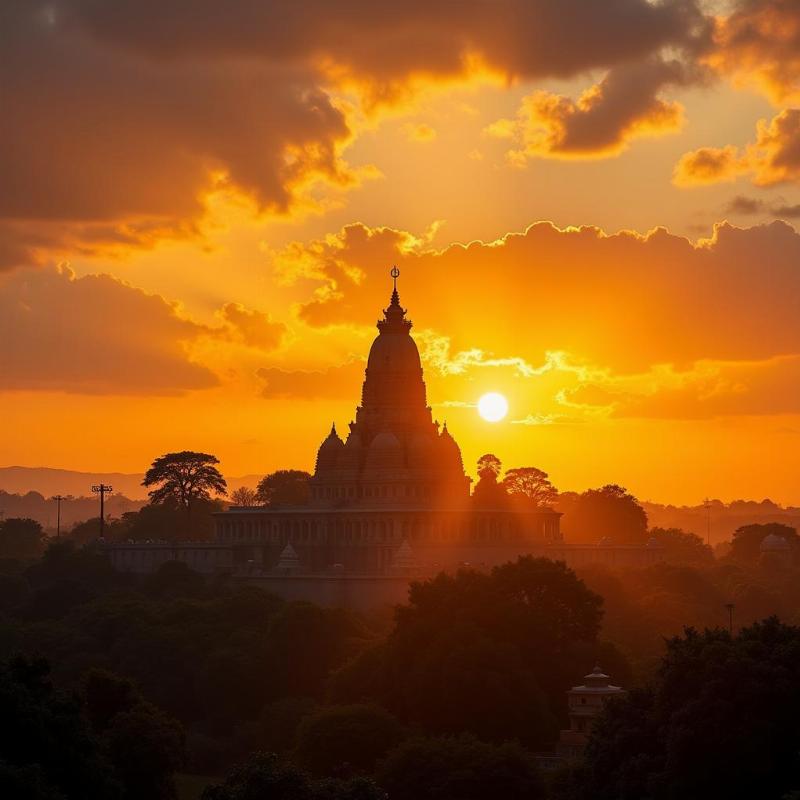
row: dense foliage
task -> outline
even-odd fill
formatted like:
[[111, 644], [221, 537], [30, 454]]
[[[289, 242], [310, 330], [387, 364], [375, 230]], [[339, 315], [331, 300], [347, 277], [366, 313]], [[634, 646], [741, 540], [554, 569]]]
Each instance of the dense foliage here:
[[744, 629], [735, 637], [719, 629], [699, 633], [692, 629], [670, 640], [656, 677], [646, 688], [633, 691], [626, 700], [612, 702], [595, 727], [586, 754], [586, 764], [578, 772], [565, 796], [585, 800], [676, 800], [680, 798], [727, 797], [779, 799], [800, 786], [800, 732], [796, 720], [800, 699], [797, 665], [800, 661], [800, 628], [785, 625], [772, 618]]

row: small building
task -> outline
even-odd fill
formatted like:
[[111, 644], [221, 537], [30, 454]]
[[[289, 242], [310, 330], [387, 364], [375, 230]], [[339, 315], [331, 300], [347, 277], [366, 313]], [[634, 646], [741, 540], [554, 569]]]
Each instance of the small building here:
[[600, 667], [596, 666], [593, 671], [584, 677], [585, 683], [574, 687], [568, 691], [568, 708], [570, 728], [561, 731], [556, 751], [558, 755], [565, 759], [574, 759], [582, 756], [592, 726], [596, 718], [600, 714], [609, 698], [626, 696], [627, 692], [620, 687], [610, 683], [610, 676], [604, 673]]

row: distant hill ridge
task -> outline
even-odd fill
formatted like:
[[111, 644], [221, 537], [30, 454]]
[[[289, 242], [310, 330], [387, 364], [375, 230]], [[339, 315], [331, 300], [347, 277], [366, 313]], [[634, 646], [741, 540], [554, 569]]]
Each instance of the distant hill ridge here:
[[[101, 481], [112, 485], [115, 494], [120, 494], [132, 500], [147, 500], [147, 491], [141, 484], [144, 473], [98, 472], [85, 472], [56, 468], [38, 467], [9, 466], [0, 468], [0, 490], [13, 494], [25, 494], [33, 490], [47, 497], [58, 494], [78, 496], [91, 496], [91, 486]], [[239, 477], [226, 477], [230, 489], [246, 486], [254, 489], [263, 475], [246, 475]]]

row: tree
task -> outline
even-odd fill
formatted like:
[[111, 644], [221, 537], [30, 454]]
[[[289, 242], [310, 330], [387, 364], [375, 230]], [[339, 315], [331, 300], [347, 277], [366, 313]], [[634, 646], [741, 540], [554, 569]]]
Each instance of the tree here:
[[372, 782], [364, 778], [357, 778], [349, 780], [315, 780], [304, 771], [290, 763], [281, 761], [276, 754], [254, 753], [246, 763], [232, 770], [221, 784], [207, 788], [202, 795], [202, 800], [295, 800], [385, 800], [385, 794]]
[[[515, 739], [533, 747], [549, 747], [558, 733], [557, 715], [563, 707], [565, 690], [598, 658], [600, 645], [595, 641], [600, 627], [602, 599], [590, 590], [563, 563], [523, 556], [517, 562], [494, 568], [490, 574], [464, 570], [455, 575], [441, 574], [429, 581], [411, 584], [408, 605], [397, 608], [395, 626], [385, 643], [366, 652], [332, 678], [331, 695], [338, 702], [355, 702], [369, 699], [381, 704], [404, 722], [434, 734], [471, 733], [488, 742]], [[620, 658], [608, 660], [618, 675], [624, 675]]]
[[491, 480], [493, 477], [496, 483], [502, 469], [502, 461], [495, 455], [490, 453], [482, 455], [478, 460], [477, 465], [478, 475], [480, 479], [487, 479]]
[[782, 537], [796, 554], [800, 548], [800, 539], [795, 528], [779, 523], [767, 523], [763, 524], [752, 524], [741, 526], [735, 531], [731, 544], [730, 557], [740, 561], [754, 563], [759, 560], [761, 543], [767, 536], [772, 535]]
[[147, 797], [153, 800], [171, 800], [175, 797], [174, 772], [182, 765], [184, 758], [184, 732], [180, 724], [143, 699], [131, 681], [106, 671], [90, 670], [85, 679], [84, 692], [87, 713], [94, 731], [100, 738], [104, 749], [125, 789], [125, 797], [131, 800]]
[[310, 493], [308, 482], [311, 477], [309, 473], [301, 470], [287, 469], [282, 469], [269, 474], [259, 482], [256, 494], [257, 498], [263, 505], [271, 507], [292, 506], [301, 506], [307, 503]]
[[635, 498], [622, 487], [617, 485], [607, 485], [599, 489], [589, 490], [581, 494], [563, 510], [562, 528], [568, 541], [595, 543], [604, 540], [611, 544], [644, 544], [647, 539], [647, 514]]
[[258, 499], [257, 492], [249, 487], [242, 486], [233, 491], [230, 496], [231, 498], [232, 505], [243, 507], [251, 507], [257, 505]]
[[547, 473], [535, 467], [523, 467], [507, 470], [501, 484], [507, 493], [512, 497], [517, 496], [528, 498], [538, 506], [550, 506], [558, 498], [558, 492], [550, 481]]
[[358, 704], [345, 706], [328, 706], [305, 718], [299, 726], [296, 756], [299, 763], [315, 775], [345, 774], [351, 770], [361, 773], [370, 774], [378, 760], [399, 743], [403, 736], [403, 729], [398, 720], [379, 706]]
[[32, 799], [81, 798], [88, 800], [111, 800], [120, 797], [120, 787], [115, 779], [110, 765], [103, 755], [82, 714], [80, 705], [75, 697], [60, 693], [52, 685], [49, 678], [50, 666], [46, 660], [17, 657], [0, 664], [0, 706], [3, 710], [3, 723], [0, 727], [0, 787], [11, 793], [3, 792], [4, 797], [26, 797], [13, 790], [14, 783], [28, 779], [33, 783], [26, 790]]
[[379, 767], [376, 778], [392, 800], [485, 800], [489, 798], [501, 798], [505, 800], [534, 800], [545, 797], [545, 789], [534, 756], [517, 744], [506, 743], [499, 745], [486, 744], [466, 734], [459, 737], [423, 738], [408, 740], [395, 749]]
[[156, 459], [146, 473], [142, 484], [146, 487], [154, 487], [149, 493], [152, 504], [163, 504], [169, 501], [177, 503], [186, 513], [187, 527], [190, 523], [192, 505], [199, 501], [210, 501], [212, 494], [225, 495], [227, 488], [226, 481], [215, 465], [220, 461], [213, 455], [189, 451], [182, 451], [175, 453], [168, 453]]
[[44, 540], [44, 532], [40, 523], [32, 519], [26, 518], [9, 518], [0, 522], [0, 558], [29, 559], [35, 558], [41, 554]]
[[501, 459], [492, 454], [485, 454], [478, 459], [477, 468], [479, 479], [473, 491], [474, 500], [478, 505], [489, 506], [502, 505], [507, 498], [505, 490], [498, 482], [498, 478], [502, 469]]
[[796, 679], [796, 667], [800, 653], [800, 628], [782, 624], [774, 617], [744, 629], [735, 638], [720, 628], [699, 633], [688, 628], [683, 635], [669, 640], [658, 674], [646, 688], [632, 691], [625, 700], [611, 701], [593, 728], [587, 748], [582, 798], [589, 800], [630, 800], [648, 798], [754, 797], [777, 800], [798, 787], [800, 776], [800, 731], [796, 724], [796, 710], [800, 702], [800, 685]]
[[655, 527], [650, 530], [649, 534], [663, 550], [665, 560], [671, 563], [689, 566], [708, 566], [713, 563], [714, 557], [712, 549], [702, 541], [700, 537], [693, 533], [687, 532], [677, 528], [667, 528]]
[[148, 492], [152, 503], [163, 503], [169, 499], [176, 501], [179, 505], [188, 510], [193, 501], [200, 499], [209, 500], [213, 494], [221, 495], [226, 493], [227, 486], [225, 480], [215, 465], [220, 461], [213, 455], [189, 451], [174, 453], [169, 453], [155, 459], [145, 475], [142, 485], [146, 487], [157, 487]]

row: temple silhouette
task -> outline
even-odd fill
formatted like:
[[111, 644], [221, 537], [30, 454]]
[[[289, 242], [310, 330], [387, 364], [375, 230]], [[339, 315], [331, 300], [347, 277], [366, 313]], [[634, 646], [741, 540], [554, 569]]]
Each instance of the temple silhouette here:
[[378, 334], [370, 347], [360, 401], [344, 440], [334, 424], [318, 449], [307, 505], [291, 507], [234, 506], [216, 515], [216, 542], [110, 545], [108, 551], [116, 568], [138, 572], [151, 572], [166, 560], [181, 560], [201, 572], [228, 572], [243, 579], [261, 582], [281, 595], [332, 604], [365, 605], [383, 600], [402, 600], [409, 578], [462, 567], [487, 568], [530, 553], [576, 564], [598, 562], [621, 565], [651, 563], [661, 557], [658, 547], [567, 544], [560, 533], [560, 513], [505, 494], [502, 490], [470, 492], [471, 479], [465, 474], [460, 448], [448, 428], [432, 419], [419, 352], [410, 332], [413, 325], [399, 299], [396, 268], [391, 271], [395, 282], [389, 304], [377, 324]]

